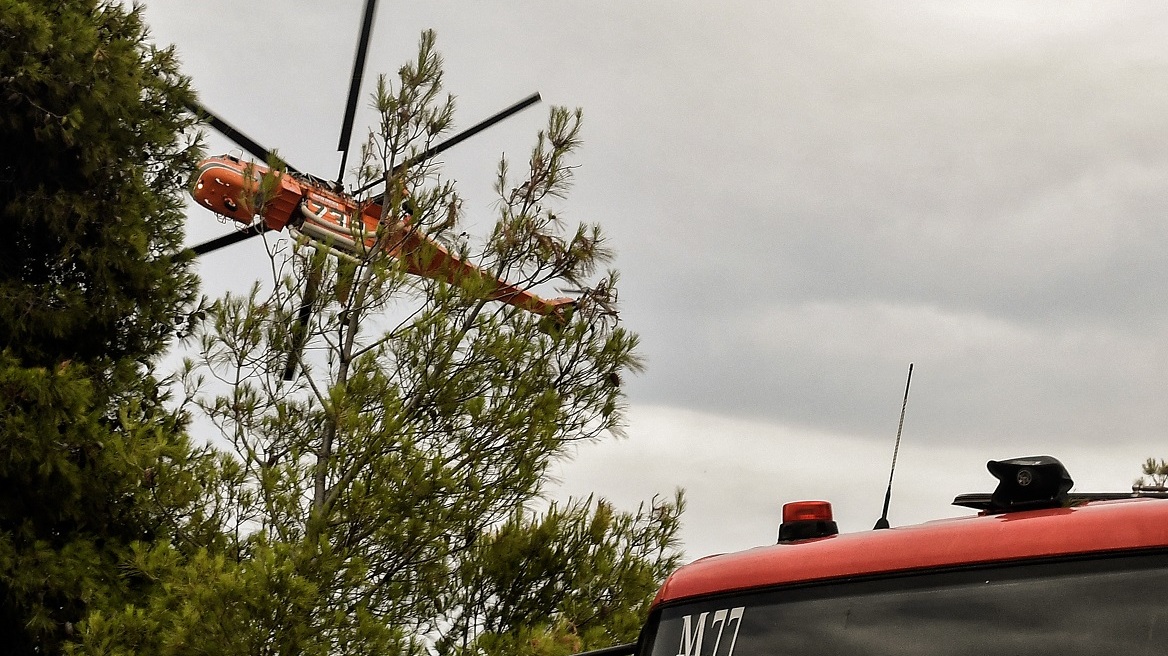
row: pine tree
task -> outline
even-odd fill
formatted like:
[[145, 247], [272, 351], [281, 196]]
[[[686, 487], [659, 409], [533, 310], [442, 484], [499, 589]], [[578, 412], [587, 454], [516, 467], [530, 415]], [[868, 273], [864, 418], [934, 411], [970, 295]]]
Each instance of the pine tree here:
[[657, 499], [633, 513], [618, 512], [604, 500], [569, 501], [537, 515], [518, 510], [459, 557], [459, 579], [465, 587], [452, 594], [450, 625], [438, 647], [439, 654], [486, 654], [492, 656], [562, 656], [636, 641], [647, 614], [649, 603], [665, 577], [680, 563], [674, 540], [684, 504], [680, 492], [671, 500]]
[[153, 376], [153, 367], [193, 296], [196, 283], [183, 258], [174, 256], [182, 243], [181, 180], [197, 152], [180, 137], [191, 121], [181, 110], [189, 95], [172, 52], [149, 46], [138, 9], [91, 0], [52, 2], [0, 1], [0, 209], [6, 236], [0, 243], [0, 643], [6, 653], [57, 653], [78, 637], [84, 619], [97, 609], [118, 609], [140, 600], [152, 582], [125, 569], [135, 552], [170, 543], [178, 515], [190, 512], [198, 491], [185, 468], [192, 455], [183, 433], [183, 417], [165, 407], [166, 395]]
[[[238, 468], [220, 481], [217, 506], [230, 508], [227, 557], [198, 560], [200, 574], [170, 588], [168, 627], [149, 649], [247, 654], [502, 653], [506, 646], [535, 641], [532, 650], [549, 653], [632, 638], [650, 595], [677, 559], [675, 540], [680, 498], [628, 515], [603, 502], [571, 502], [539, 512], [549, 466], [576, 446], [619, 433], [623, 419], [622, 377], [639, 368], [636, 336], [621, 327], [615, 310], [616, 274], [595, 272], [610, 256], [599, 227], [586, 225], [565, 233], [556, 213], [571, 179], [570, 155], [578, 146], [581, 114], [554, 107], [523, 174], [513, 179], [505, 161], [498, 168], [499, 219], [484, 243], [476, 249], [457, 230], [461, 200], [431, 162], [399, 167], [442, 135], [453, 120], [453, 101], [441, 91], [442, 70], [431, 33], [425, 33], [417, 59], [400, 69], [397, 84], [380, 79], [375, 102], [383, 120], [364, 148], [363, 176], [386, 182], [376, 246], [353, 258], [337, 258], [309, 246], [276, 253], [273, 269], [284, 272], [272, 284], [218, 300], [198, 334], [201, 355], [186, 371], [190, 403], [207, 414]], [[571, 315], [540, 316], [490, 299], [492, 277], [530, 288], [566, 283], [585, 288]], [[453, 284], [408, 275], [408, 268], [433, 256], [433, 251], [401, 252], [402, 227], [428, 235], [485, 273], [468, 273]], [[111, 640], [125, 627], [141, 627], [123, 616], [94, 629], [94, 640]], [[314, 301], [309, 324], [297, 324], [304, 299]], [[513, 568], [524, 576], [503, 587]], [[160, 577], [170, 564], [154, 562]], [[296, 377], [285, 379], [291, 361]]]
[[[1141, 467], [1143, 475], [1134, 481], [1133, 487], [1163, 488], [1168, 480], [1168, 462], [1161, 458], [1158, 462], [1155, 458], [1148, 458]], [[1144, 476], [1148, 477], [1146, 480]]]

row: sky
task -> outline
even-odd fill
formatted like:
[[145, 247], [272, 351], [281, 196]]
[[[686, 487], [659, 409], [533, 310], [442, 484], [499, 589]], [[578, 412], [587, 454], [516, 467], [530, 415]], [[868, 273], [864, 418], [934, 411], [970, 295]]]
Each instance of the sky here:
[[[1061, 458], [1082, 492], [1128, 490], [1146, 457], [1168, 457], [1168, 352], [1168, 46], [1168, 5], [1158, 2], [1007, 1], [819, 2], [763, 0], [380, 2], [364, 86], [413, 57], [420, 31], [434, 28], [446, 65], [446, 88], [457, 96], [457, 124], [464, 128], [538, 90], [545, 102], [443, 154], [444, 171], [459, 182], [469, 232], [484, 231], [496, 208], [490, 184], [500, 155], [522, 162], [552, 105], [584, 108], [585, 123], [574, 188], [560, 216], [603, 225], [618, 256], [621, 319], [640, 336], [647, 370], [628, 381], [628, 437], [583, 447], [557, 469], [553, 496], [600, 494], [627, 508], [681, 486], [689, 499], [682, 536], [688, 558], [773, 543], [783, 502], [828, 499], [844, 532], [868, 530], [880, 515], [909, 363], [914, 369], [889, 518], [894, 526], [967, 513], [948, 504], [959, 493], [992, 491], [986, 460], [1043, 454]], [[174, 45], [204, 104], [301, 169], [335, 178], [339, 133], [363, 3], [254, 0], [249, 2], [152, 0], [144, 13], [157, 43]], [[267, 274], [263, 245], [250, 242], [204, 257], [199, 264], [206, 294], [242, 291]], [[198, 243], [228, 230], [196, 207], [188, 220], [188, 242]], [[370, 125], [374, 114], [363, 101], [356, 124]], [[212, 135], [212, 153], [233, 147]]]

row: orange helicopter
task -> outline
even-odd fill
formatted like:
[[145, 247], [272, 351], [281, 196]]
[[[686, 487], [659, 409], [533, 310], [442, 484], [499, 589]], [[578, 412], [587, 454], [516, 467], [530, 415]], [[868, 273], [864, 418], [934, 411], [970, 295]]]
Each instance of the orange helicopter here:
[[[272, 171], [266, 166], [228, 155], [204, 159], [192, 177], [191, 194], [200, 206], [247, 226], [245, 230], [191, 248], [197, 254], [203, 254], [262, 232], [287, 230], [298, 241], [316, 244], [341, 257], [360, 257], [376, 246], [382, 206], [375, 202], [358, 202], [354, 196], [337, 192], [312, 177], [292, 172]], [[452, 255], [442, 246], [408, 225], [409, 216], [391, 228], [385, 247], [391, 256], [402, 258], [410, 274], [456, 284], [461, 280], [480, 280], [484, 273], [473, 265]], [[500, 301], [540, 315], [558, 317], [576, 302], [569, 298], [544, 299], [529, 291], [489, 277], [495, 283], [486, 298]], [[262, 176], [273, 174], [275, 183], [269, 197], [258, 203], [255, 198]]]
[[[377, 185], [377, 181], [348, 193], [341, 191], [357, 102], [377, 0], [366, 0], [339, 146], [341, 162], [336, 184], [288, 167], [280, 171], [230, 155], [212, 157], [201, 161], [191, 179], [190, 192], [199, 205], [248, 227], [190, 248], [198, 256], [268, 231], [288, 230], [298, 240], [320, 246], [341, 257], [359, 257], [375, 246], [382, 210], [380, 203], [358, 200], [359, 195]], [[453, 284], [468, 280], [492, 282], [487, 300], [496, 300], [563, 323], [577, 301], [569, 298], [544, 299], [531, 292], [498, 279], [449, 253], [446, 249], [411, 225], [409, 215], [390, 228], [389, 239], [382, 242], [389, 255], [403, 259], [409, 273]], [[540, 101], [540, 95], [536, 93], [399, 165], [399, 169], [421, 163], [483, 130]], [[272, 153], [233, 126], [195, 102], [188, 108], [262, 162], [272, 161]], [[259, 180], [268, 172], [275, 176], [274, 192], [260, 203], [255, 200]], [[312, 295], [306, 293], [299, 323], [304, 326], [311, 313]]]

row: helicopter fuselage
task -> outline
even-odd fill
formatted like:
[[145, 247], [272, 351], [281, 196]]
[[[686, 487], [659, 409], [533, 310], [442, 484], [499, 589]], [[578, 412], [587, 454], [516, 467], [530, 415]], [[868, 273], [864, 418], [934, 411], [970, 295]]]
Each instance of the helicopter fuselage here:
[[[484, 273], [471, 264], [459, 259], [411, 225], [408, 216], [380, 231], [382, 208], [377, 202], [362, 202], [323, 186], [310, 177], [272, 170], [263, 165], [224, 155], [203, 160], [192, 177], [191, 194], [199, 205], [217, 214], [249, 226], [259, 217], [267, 229], [277, 231], [287, 228], [298, 238], [324, 248], [341, 257], [362, 258], [379, 245], [392, 256], [403, 260], [409, 273], [454, 284], [484, 279]], [[500, 280], [488, 278], [492, 288], [487, 297], [542, 315], [560, 316], [575, 302], [568, 298], [545, 299]], [[270, 173], [271, 182], [264, 190], [264, 176]]]

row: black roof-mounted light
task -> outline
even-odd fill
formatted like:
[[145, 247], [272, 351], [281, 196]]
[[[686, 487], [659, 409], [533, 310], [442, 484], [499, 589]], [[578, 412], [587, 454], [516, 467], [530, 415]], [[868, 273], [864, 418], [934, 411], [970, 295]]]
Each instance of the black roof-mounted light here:
[[1068, 493], [1074, 483], [1066, 469], [1060, 461], [1050, 456], [1036, 456], [1000, 461], [988, 461], [987, 468], [1000, 482], [991, 497], [991, 502], [1004, 511], [1065, 506], [1068, 499]]
[[953, 501], [954, 505], [992, 513], [1054, 507], [1071, 506], [1094, 501], [1107, 501], [1138, 498], [1168, 498], [1168, 488], [1163, 487], [1134, 485], [1131, 492], [1068, 492], [1073, 482], [1063, 466], [1057, 459], [1046, 455], [1001, 461], [989, 461], [986, 468], [1000, 481], [998, 487], [993, 494], [978, 493], [958, 495]]
[[991, 495], [979, 494], [960, 495], [952, 502], [956, 505], [992, 512], [1004, 512], [1059, 507], [1069, 505], [1071, 498], [1069, 491], [1073, 484], [1071, 477], [1060, 461], [1050, 456], [1034, 456], [1000, 461], [988, 461], [987, 468], [1000, 483]]

